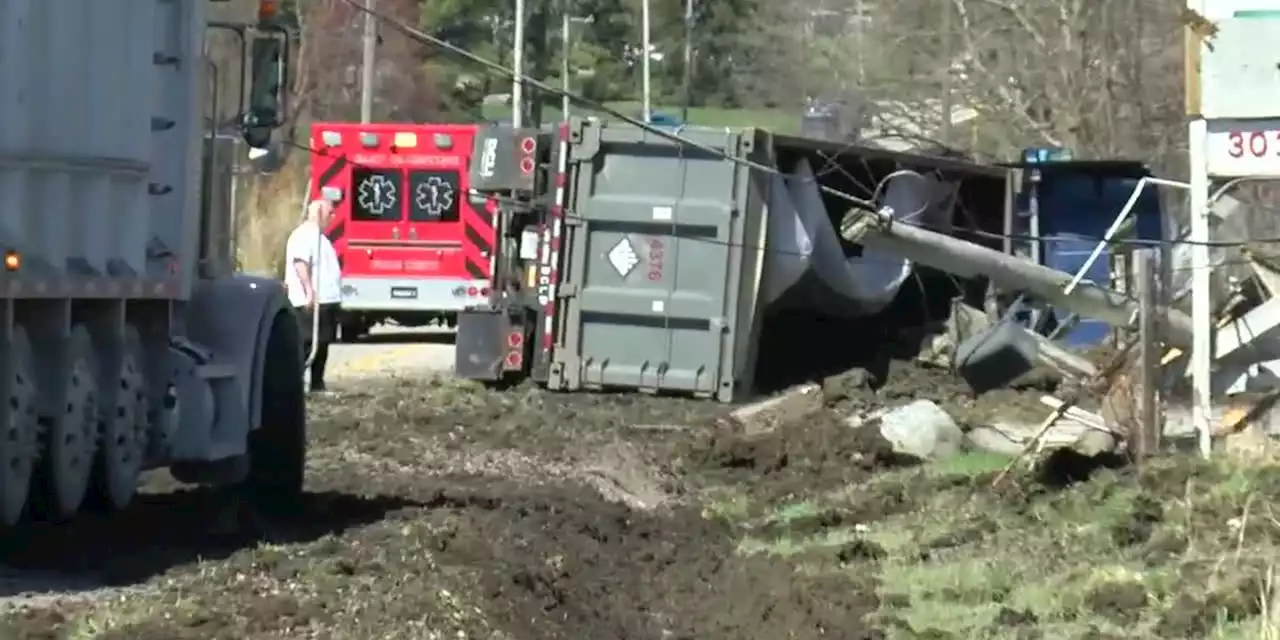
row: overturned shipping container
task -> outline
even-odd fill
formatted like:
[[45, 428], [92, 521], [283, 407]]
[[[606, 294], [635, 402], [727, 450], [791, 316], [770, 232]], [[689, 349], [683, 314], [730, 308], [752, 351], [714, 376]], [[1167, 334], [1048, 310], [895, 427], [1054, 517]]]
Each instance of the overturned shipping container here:
[[[567, 148], [561, 270], [553, 317], [554, 341], [547, 385], [562, 390], [617, 387], [690, 393], [730, 401], [778, 380], [777, 371], [799, 364], [819, 366], [834, 356], [878, 355], [885, 345], [867, 327], [900, 328], [946, 312], [948, 300], [959, 292], [980, 296], [985, 285], [940, 276], [897, 255], [868, 249], [842, 240], [836, 230], [852, 203], [827, 189], [876, 202], [904, 222], [958, 235], [971, 231], [999, 232], [1011, 193], [1008, 170], [953, 159], [907, 154], [748, 130], [685, 130], [681, 135], [695, 144], [681, 144], [637, 127], [576, 122]], [[993, 236], [970, 234], [973, 240], [999, 247]]]

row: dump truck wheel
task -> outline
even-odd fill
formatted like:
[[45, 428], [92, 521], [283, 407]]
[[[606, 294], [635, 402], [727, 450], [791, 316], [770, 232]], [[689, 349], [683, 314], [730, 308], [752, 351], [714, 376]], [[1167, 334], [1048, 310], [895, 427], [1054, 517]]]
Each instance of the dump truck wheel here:
[[262, 371], [262, 419], [259, 428], [250, 433], [248, 446], [250, 462], [249, 476], [244, 486], [244, 496], [253, 505], [270, 512], [290, 509], [296, 506], [303, 489], [307, 443], [305, 394], [303, 380], [303, 355], [297, 322], [289, 312], [281, 312], [273, 319]]
[[38, 452], [39, 423], [36, 411], [36, 393], [34, 363], [31, 343], [24, 328], [14, 326], [7, 360], [4, 364], [4, 387], [7, 401], [0, 406], [0, 526], [12, 527], [20, 521], [25, 512], [34, 465]]
[[104, 374], [118, 379], [113, 406], [104, 408], [101, 430], [101, 443], [90, 497], [94, 507], [109, 510], [117, 510], [126, 507], [134, 497], [147, 451], [149, 432], [147, 386], [142, 366], [143, 358], [141, 339], [135, 328], [129, 326], [126, 330], [119, 370]]
[[36, 479], [32, 491], [32, 505], [41, 516], [55, 521], [71, 518], [80, 507], [86, 496], [92, 474], [98, 443], [100, 415], [98, 405], [98, 370], [94, 346], [87, 328], [78, 324], [73, 329], [66, 344], [61, 394], [50, 406], [53, 415], [42, 435], [43, 454], [37, 467]]

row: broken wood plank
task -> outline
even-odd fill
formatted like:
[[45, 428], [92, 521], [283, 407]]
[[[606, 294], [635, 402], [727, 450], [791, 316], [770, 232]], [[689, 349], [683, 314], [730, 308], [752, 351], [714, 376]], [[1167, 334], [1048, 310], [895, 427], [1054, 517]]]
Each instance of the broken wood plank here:
[[761, 399], [741, 406], [729, 413], [723, 420], [727, 425], [741, 429], [746, 434], [762, 433], [771, 430], [780, 423], [800, 418], [817, 410], [821, 405], [821, 386], [815, 383], [807, 383], [791, 387], [776, 395]]
[[[1101, 415], [1075, 406], [1070, 406], [1065, 410], [1064, 417], [1070, 418], [1098, 430], [1114, 434], [1114, 430], [1109, 427]], [[1052, 396], [1042, 396], [1039, 401], [1052, 409], [1057, 409], [1061, 407], [1065, 404], [1062, 400]]]

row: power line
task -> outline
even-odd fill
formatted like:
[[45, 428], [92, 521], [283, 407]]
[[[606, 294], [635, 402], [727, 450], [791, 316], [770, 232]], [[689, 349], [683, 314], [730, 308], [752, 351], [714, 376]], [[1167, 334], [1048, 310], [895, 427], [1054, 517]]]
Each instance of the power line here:
[[[707, 153], [755, 170], [781, 175], [785, 175], [774, 168], [683, 137], [635, 118], [575, 92], [567, 92], [475, 54], [465, 49], [417, 29], [392, 16], [372, 10], [353, 0], [342, 0], [357, 10], [369, 14], [415, 41], [441, 48], [512, 81], [523, 80], [523, 84], [556, 97], [568, 97], [571, 102], [605, 113], [631, 125], [636, 126], [663, 139]], [[873, 202], [824, 185], [818, 185], [819, 190], [849, 202], [856, 207], [873, 212], [879, 209]]]
[[[478, 55], [464, 48], [415, 28], [395, 17], [369, 7], [357, 0], [342, 0], [357, 10], [393, 28], [418, 43], [435, 46], [467, 60], [487, 70], [540, 91], [607, 114], [656, 136], [683, 146], [689, 147], [751, 169], [793, 180], [797, 178], [772, 167], [681, 136], [636, 118], [572, 91], [565, 91]], [[1069, 238], [1023, 234], [1005, 234], [966, 227], [965, 232], [991, 239], [1005, 239], [1047, 242], [1090, 240], [1118, 246], [1158, 247], [1181, 246], [1206, 246], [1212, 248], [1240, 248], [1265, 244], [1280, 244], [1280, 237], [1254, 239], [1238, 241], [1218, 241], [1196, 242], [1185, 239], [1108, 239], [1098, 236], [1073, 235]], [[874, 195], [871, 199], [861, 198], [844, 191], [821, 184], [815, 185], [820, 191], [840, 198], [865, 211], [876, 213], [882, 209], [874, 200], [884, 186], [883, 181], [873, 189], [866, 189]], [[895, 220], [893, 224], [908, 224], [914, 226], [924, 226], [905, 220]], [[837, 152], [828, 159], [832, 164], [844, 152]], [[849, 144], [846, 149], [853, 150], [857, 145]], [[915, 171], [899, 171], [895, 174], [911, 173]]]

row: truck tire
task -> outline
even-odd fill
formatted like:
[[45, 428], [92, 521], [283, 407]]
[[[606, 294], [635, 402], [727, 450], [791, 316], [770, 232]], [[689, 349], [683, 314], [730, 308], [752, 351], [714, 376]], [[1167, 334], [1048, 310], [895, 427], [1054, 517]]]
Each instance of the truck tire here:
[[0, 428], [3, 428], [5, 437], [0, 440], [0, 528], [16, 526], [25, 514], [34, 466], [38, 454], [39, 424], [37, 412], [36, 374], [32, 344], [24, 327], [14, 325], [7, 360], [4, 364], [4, 388], [8, 400], [0, 408]]
[[54, 403], [49, 406], [55, 410], [41, 437], [43, 456], [39, 461], [32, 488], [31, 507], [41, 519], [56, 521], [68, 520], [76, 514], [88, 493], [98, 446], [100, 412], [98, 407], [99, 373], [94, 344], [86, 325], [76, 324], [64, 344], [63, 362], [59, 363], [59, 373], [64, 376]]
[[145, 357], [140, 336], [135, 327], [126, 327], [119, 370], [103, 372], [108, 380], [117, 379], [113, 406], [104, 407], [98, 455], [87, 504], [97, 511], [111, 511], [123, 509], [132, 501], [136, 492], [147, 452], [150, 429], [148, 418], [149, 403], [147, 397], [148, 386], [143, 365]]
[[297, 321], [289, 311], [280, 311], [272, 321], [261, 375], [262, 395], [261, 425], [249, 434], [248, 449], [250, 466], [247, 479], [243, 486], [245, 498], [251, 505], [267, 513], [292, 510], [297, 507], [303, 491], [307, 447], [306, 410], [303, 374], [304, 355]]

